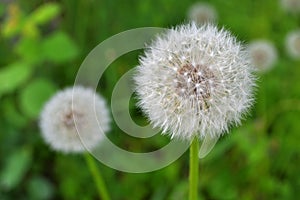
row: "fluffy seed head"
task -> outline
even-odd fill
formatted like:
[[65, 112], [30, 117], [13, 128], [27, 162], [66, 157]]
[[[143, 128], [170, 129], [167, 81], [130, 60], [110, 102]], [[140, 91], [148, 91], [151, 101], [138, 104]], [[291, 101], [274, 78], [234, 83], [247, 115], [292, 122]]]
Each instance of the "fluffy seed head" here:
[[300, 1], [298, 0], [281, 0], [281, 4], [282, 8], [288, 12], [293, 13], [299, 13], [300, 11]]
[[248, 49], [250, 57], [252, 63], [259, 71], [263, 72], [267, 71], [272, 68], [277, 60], [277, 51], [273, 44], [269, 41], [265, 40], [255, 40], [248, 45]]
[[287, 34], [285, 43], [287, 52], [290, 56], [296, 59], [299, 59], [300, 57], [300, 30], [296, 30]]
[[198, 2], [198, 3], [193, 4], [189, 9], [188, 12], [188, 17], [190, 20], [195, 22], [199, 24], [211, 23], [216, 21], [217, 17], [217, 13], [213, 6], [210, 5], [210, 4]]
[[104, 136], [103, 134], [109, 130], [110, 116], [104, 100], [102, 97], [94, 93], [92, 89], [85, 88], [80, 86], [72, 87], [59, 92], [48, 101], [41, 113], [40, 122], [40, 126], [43, 138], [54, 150], [61, 151], [65, 153], [71, 152], [76, 153], [83, 152], [85, 149], [83, 144], [89, 149], [91, 149], [97, 145]]
[[135, 79], [137, 95], [139, 99], [139, 104], [150, 120], [153, 125], [162, 128], [164, 133], [169, 133], [172, 137], [190, 140], [195, 136], [202, 138], [208, 134], [213, 137], [218, 137], [228, 130], [231, 125], [240, 123], [241, 117], [249, 108], [253, 102], [253, 87], [255, 84], [255, 79], [252, 74], [253, 68], [248, 60], [248, 56], [239, 42], [225, 30], [219, 30], [215, 27], [211, 25], [206, 25], [199, 27], [193, 23], [187, 25], [183, 25], [169, 31], [163, 35], [159, 36], [147, 49], [144, 56], [140, 57], [140, 64], [137, 68]]

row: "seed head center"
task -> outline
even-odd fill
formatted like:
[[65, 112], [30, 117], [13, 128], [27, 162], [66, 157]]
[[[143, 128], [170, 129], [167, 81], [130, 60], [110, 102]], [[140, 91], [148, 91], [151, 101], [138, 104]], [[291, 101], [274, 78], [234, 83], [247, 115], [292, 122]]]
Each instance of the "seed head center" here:
[[206, 102], [211, 96], [212, 87], [214, 87], [215, 76], [214, 75], [211, 70], [207, 67], [208, 66], [196, 64], [198, 65], [186, 64], [182, 65], [177, 71], [176, 76], [176, 82], [177, 94], [183, 97], [190, 98], [192, 98], [196, 100], [201, 100]]
[[66, 128], [67, 127], [68, 129], [72, 129], [76, 128], [75, 123], [75, 119], [76, 121], [80, 120], [80, 119], [82, 115], [82, 114], [79, 113], [72, 110], [72, 111], [69, 112], [65, 114], [63, 118], [63, 122]]

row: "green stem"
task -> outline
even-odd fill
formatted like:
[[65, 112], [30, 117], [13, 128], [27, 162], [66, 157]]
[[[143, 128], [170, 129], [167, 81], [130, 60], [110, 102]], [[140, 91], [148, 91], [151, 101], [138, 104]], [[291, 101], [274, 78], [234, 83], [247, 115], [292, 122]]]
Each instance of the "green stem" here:
[[100, 172], [97, 167], [94, 158], [88, 153], [86, 153], [84, 154], [86, 162], [93, 177], [96, 184], [100, 200], [110, 200], [110, 198], [107, 191], [104, 180], [103, 179], [100, 173]]
[[199, 142], [197, 138], [195, 138], [192, 142], [191, 146], [190, 147], [190, 165], [189, 184], [189, 200], [197, 200], [198, 198], [198, 183], [199, 165], [199, 160], [198, 156], [199, 150]]

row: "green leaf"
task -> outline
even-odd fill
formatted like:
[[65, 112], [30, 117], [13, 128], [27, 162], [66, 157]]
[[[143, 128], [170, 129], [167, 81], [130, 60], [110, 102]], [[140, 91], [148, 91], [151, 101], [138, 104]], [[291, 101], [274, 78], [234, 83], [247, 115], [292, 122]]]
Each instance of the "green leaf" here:
[[63, 32], [57, 32], [53, 34], [46, 38], [42, 44], [42, 51], [46, 59], [50, 61], [59, 62], [57, 63], [64, 62], [74, 59], [78, 54], [78, 49], [74, 42], [70, 39], [68, 35]]
[[24, 148], [16, 151], [11, 155], [7, 157], [7, 160], [1, 173], [0, 179], [0, 183], [1, 187], [2, 188], [6, 190], [10, 190], [16, 187], [20, 182], [21, 181], [28, 170], [30, 166], [31, 160], [31, 151], [28, 149]]
[[28, 116], [33, 118], [37, 117], [41, 110], [45, 102], [53, 95], [56, 90], [56, 89], [55, 85], [51, 82], [45, 79], [36, 79], [36, 80], [32, 82], [25, 88], [24, 89], [20, 95], [20, 105], [23, 112]]
[[8, 66], [7, 66], [0, 70], [0, 96], [1, 96], [6, 93], [12, 92], [13, 91], [18, 87], [26, 82], [26, 80], [30, 77], [32, 72], [32, 68], [27, 64], [23, 63], [19, 62], [21, 63], [14, 63]]
[[43, 60], [43, 57], [40, 52], [41, 52], [40, 45], [38, 40], [33, 38], [23, 37], [17, 45], [16, 48], [16, 53], [24, 60], [29, 63], [33, 63], [33, 64], [42, 60]]
[[33, 38], [31, 39], [38, 38], [40, 35], [40, 31], [37, 25], [34, 23], [30, 21], [26, 21], [26, 23], [25, 21], [22, 27], [22, 31], [21, 32], [23, 37], [28, 38]]
[[44, 24], [48, 22], [58, 15], [60, 11], [60, 7], [59, 4], [55, 3], [51, 2], [53, 3], [46, 3], [42, 5], [42, 6], [38, 8], [30, 15], [29, 20], [34, 23], [40, 25], [40, 24]]

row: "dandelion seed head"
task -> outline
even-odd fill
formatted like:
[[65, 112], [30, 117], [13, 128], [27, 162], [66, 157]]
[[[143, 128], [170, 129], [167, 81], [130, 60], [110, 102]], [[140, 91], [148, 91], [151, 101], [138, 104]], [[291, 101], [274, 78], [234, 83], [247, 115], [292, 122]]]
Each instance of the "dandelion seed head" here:
[[254, 40], [256, 41], [252, 41], [248, 46], [248, 49], [250, 56], [251, 61], [254, 66], [259, 70], [257, 71], [265, 72], [271, 69], [274, 65], [277, 60], [277, 51], [275, 47], [270, 41], [266, 40]]
[[299, 59], [300, 57], [300, 30], [294, 30], [287, 34], [285, 41], [285, 44], [287, 52], [292, 58]]
[[41, 112], [40, 121], [40, 126], [43, 138], [47, 144], [49, 144], [52, 149], [66, 153], [79, 153], [85, 151], [83, 144], [89, 149], [93, 148], [101, 141], [104, 136], [103, 134], [109, 130], [110, 116], [104, 100], [101, 96], [94, 93], [92, 89], [77, 86], [72, 88], [68, 88], [59, 92], [48, 101]]
[[205, 3], [199, 2], [194, 4], [189, 8], [188, 13], [188, 17], [190, 20], [195, 22], [199, 24], [212, 23], [216, 21], [217, 17], [217, 13], [213, 6], [207, 3]]
[[282, 8], [288, 12], [292, 13], [296, 14], [294, 13], [299, 13], [300, 11], [300, 1], [298, 0], [281, 0], [281, 4]]
[[[139, 99], [139, 105], [144, 111], [152, 124], [159, 127], [173, 138], [178, 138], [189, 140], [196, 136], [202, 139], [208, 134], [213, 137], [218, 137], [228, 131], [229, 126], [239, 124], [241, 119], [251, 106], [253, 102], [253, 88], [255, 85], [255, 78], [253, 75], [253, 68], [249, 60], [249, 57], [242, 45], [228, 32], [223, 29], [219, 31], [214, 25], [206, 25], [199, 27], [194, 23], [179, 26], [158, 37], [145, 51], [144, 55], [140, 57], [140, 64], [137, 68], [135, 79], [136, 87], [136, 92]], [[167, 59], [172, 55], [172, 59]]]

